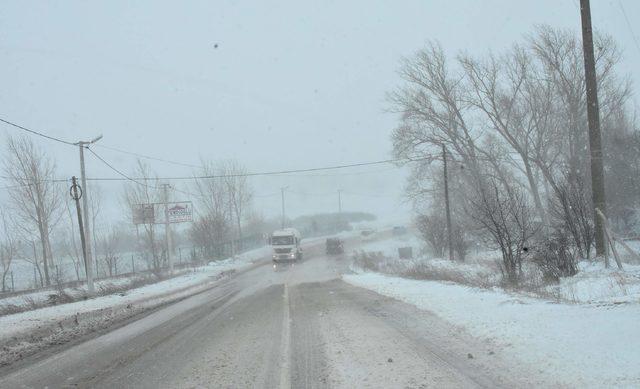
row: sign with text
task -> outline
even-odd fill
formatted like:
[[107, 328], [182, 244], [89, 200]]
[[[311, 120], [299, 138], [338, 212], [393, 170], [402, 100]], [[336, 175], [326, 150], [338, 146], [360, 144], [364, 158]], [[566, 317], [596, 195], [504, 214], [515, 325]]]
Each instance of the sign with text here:
[[180, 202], [176, 203], [168, 203], [167, 218], [170, 223], [174, 223], [189, 222], [193, 221], [193, 207], [192, 202]]
[[132, 213], [133, 223], [137, 225], [138, 224], [155, 224], [155, 209], [154, 204], [135, 204], [132, 208]]

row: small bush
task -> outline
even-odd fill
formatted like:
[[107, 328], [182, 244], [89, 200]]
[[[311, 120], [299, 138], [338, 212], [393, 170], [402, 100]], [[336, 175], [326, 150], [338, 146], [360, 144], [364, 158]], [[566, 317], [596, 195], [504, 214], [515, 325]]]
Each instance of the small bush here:
[[544, 282], [558, 282], [561, 277], [573, 276], [578, 273], [575, 259], [569, 249], [569, 239], [563, 234], [557, 233], [539, 243], [538, 246], [531, 255], [532, 262], [536, 264], [542, 273]]
[[387, 259], [382, 252], [374, 252], [356, 251], [353, 256], [355, 265], [365, 270], [374, 271], [374, 272], [381, 271], [381, 266], [383, 262]]

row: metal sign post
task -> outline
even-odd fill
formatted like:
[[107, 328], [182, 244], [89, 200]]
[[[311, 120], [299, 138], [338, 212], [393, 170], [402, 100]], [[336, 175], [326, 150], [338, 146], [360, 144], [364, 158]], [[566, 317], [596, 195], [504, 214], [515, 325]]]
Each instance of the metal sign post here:
[[165, 218], [164, 222], [165, 226], [165, 233], [166, 243], [167, 257], [169, 265], [169, 270], [172, 274], [174, 269], [173, 262], [173, 246], [171, 230], [169, 217], [168, 198], [168, 188], [171, 186], [168, 184], [162, 184], [163, 189], [164, 207], [164, 212]]
[[[171, 228], [171, 224], [189, 222], [193, 222], [193, 205], [191, 201], [168, 202], [168, 194], [169, 184], [163, 184], [163, 202], [157, 203], [135, 204], [132, 208], [132, 223], [137, 226], [141, 224], [164, 224], [165, 228], [165, 241], [167, 253], [167, 258], [170, 272], [172, 273], [174, 269], [173, 256], [173, 245]], [[161, 211], [156, 212], [156, 207], [162, 207]], [[164, 219], [162, 216], [156, 217], [156, 215], [164, 215]]]

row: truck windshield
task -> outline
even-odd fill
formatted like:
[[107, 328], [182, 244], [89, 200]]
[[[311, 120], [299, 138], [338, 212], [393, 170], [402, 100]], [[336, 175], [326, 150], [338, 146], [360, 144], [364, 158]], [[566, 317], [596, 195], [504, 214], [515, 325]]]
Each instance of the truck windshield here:
[[294, 237], [292, 236], [273, 236], [272, 239], [272, 245], [290, 245], [294, 244]]

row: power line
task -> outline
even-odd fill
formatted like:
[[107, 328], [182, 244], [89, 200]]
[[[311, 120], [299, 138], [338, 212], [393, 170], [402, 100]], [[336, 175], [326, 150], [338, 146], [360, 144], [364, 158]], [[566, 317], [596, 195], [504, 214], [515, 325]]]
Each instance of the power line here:
[[260, 194], [253, 194], [252, 197], [261, 198], [271, 197], [275, 196], [280, 195], [280, 192], [272, 192], [274, 193]]
[[[98, 159], [104, 164], [112, 170], [123, 177], [123, 179], [125, 179], [133, 182], [139, 185], [155, 189], [159, 189], [158, 187], [141, 182], [139, 182], [140, 180], [132, 178], [122, 172], [113, 166], [90, 148], [86, 146], [86, 149], [90, 152]], [[95, 179], [87, 178], [88, 182], [90, 180], [96, 181]], [[147, 180], [149, 179], [144, 179]]]
[[207, 179], [230, 178], [281, 175], [320, 171], [336, 170], [364, 166], [387, 164], [415, 162], [417, 161], [431, 159], [432, 156], [413, 159], [404, 158], [398, 159], [391, 159], [367, 162], [311, 168], [260, 172], [254, 172], [231, 174], [205, 175], [197, 176], [178, 176], [155, 178], [142, 177], [132, 178], [118, 173], [125, 178], [113, 177], [109, 177], [87, 178], [87, 180], [100, 181], [113, 181], [134, 180], [138, 180], [142, 181], [149, 180], [188, 180]]
[[342, 193], [344, 194], [356, 196], [371, 197], [380, 197], [393, 198], [397, 197], [397, 195], [389, 194], [376, 193], [376, 194], [371, 193], [369, 194], [361, 193], [357, 193], [343, 190]]
[[77, 144], [70, 142], [66, 141], [59, 138], [54, 137], [22, 126], [9, 121], [2, 118], [0, 118], [0, 121], [6, 124], [22, 130], [35, 135], [68, 145], [74, 146]]
[[621, 1], [619, 0], [618, 1], [618, 3], [621, 10], [625, 19], [627, 26], [634, 41], [635, 45], [639, 52], [640, 52], [640, 44], [634, 32], [631, 24], [627, 16], [626, 11]]
[[102, 144], [97, 144], [94, 146], [99, 147], [124, 154], [135, 156], [141, 158], [162, 162], [179, 166], [195, 168], [202, 168], [202, 166], [185, 163], [174, 161], [156, 157], [146, 155], [134, 152], [124, 150], [109, 146], [101, 145]]

